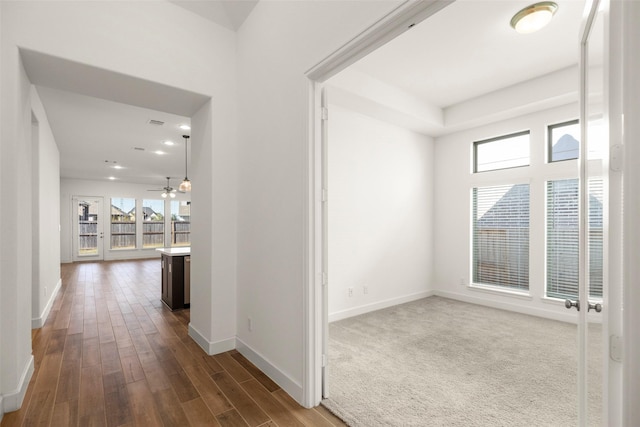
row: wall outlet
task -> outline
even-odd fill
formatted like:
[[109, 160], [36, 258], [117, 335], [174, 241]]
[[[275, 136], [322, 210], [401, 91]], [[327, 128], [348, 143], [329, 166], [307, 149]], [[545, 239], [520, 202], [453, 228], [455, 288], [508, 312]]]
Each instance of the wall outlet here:
[[352, 289], [351, 287], [347, 289], [348, 297], [352, 297], [353, 295], [353, 287]]
[[368, 286], [363, 286], [363, 294], [366, 294], [364, 295], [368, 294]]
[[249, 317], [247, 319], [247, 327], [249, 332], [253, 331], [252, 330], [252, 319], [253, 318]]

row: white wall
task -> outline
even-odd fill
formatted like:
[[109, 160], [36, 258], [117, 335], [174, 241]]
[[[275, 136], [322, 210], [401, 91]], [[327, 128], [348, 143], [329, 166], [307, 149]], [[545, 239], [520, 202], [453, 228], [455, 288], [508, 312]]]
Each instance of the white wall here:
[[[61, 236], [59, 250], [61, 254], [60, 262], [66, 263], [73, 262], [73, 246], [72, 242], [74, 217], [72, 208], [74, 196], [87, 197], [103, 197], [102, 211], [104, 239], [104, 245], [103, 256], [105, 260], [116, 260], [150, 258], [159, 258], [158, 252], [153, 249], [142, 249], [142, 231], [139, 220], [136, 228], [138, 248], [134, 249], [110, 249], [110, 229], [109, 225], [111, 198], [131, 198], [136, 199], [136, 211], [141, 212], [143, 199], [149, 199], [162, 200], [159, 192], [148, 192], [149, 189], [157, 188], [161, 185], [156, 186], [126, 183], [115, 181], [100, 181], [69, 179], [60, 179], [60, 216]], [[190, 200], [190, 194], [182, 193], [176, 193], [176, 199], [166, 199], [164, 215], [168, 219], [169, 209], [169, 200]], [[137, 215], [137, 219], [141, 219], [141, 215]]]
[[[436, 187], [435, 198], [435, 246], [435, 289], [438, 294], [467, 301], [499, 307], [562, 320], [575, 321], [575, 312], [568, 312], [562, 303], [544, 298], [545, 268], [545, 181], [551, 179], [574, 178], [578, 175], [577, 160], [549, 164], [545, 162], [546, 130], [548, 125], [579, 118], [577, 103], [453, 134], [436, 139], [435, 170]], [[476, 186], [496, 185], [510, 183], [530, 183], [530, 232], [529, 297], [517, 296], [470, 287], [471, 273], [470, 243], [471, 239], [471, 189]], [[472, 142], [517, 132], [523, 130], [531, 130], [531, 153], [530, 166], [518, 168], [472, 174]]]
[[[238, 136], [238, 309], [237, 313], [239, 348], [255, 363], [278, 381], [285, 390], [300, 402], [304, 402], [303, 383], [305, 372], [305, 308], [307, 207], [307, 163], [309, 88], [304, 73], [398, 4], [394, 1], [361, 2], [310, 1], [304, 2], [260, 1], [238, 32], [239, 121]], [[249, 331], [247, 325], [249, 316], [253, 321], [253, 330]]]
[[[16, 182], [30, 183], [32, 175], [30, 144], [31, 110], [28, 99], [30, 83], [22, 65], [18, 47], [73, 61], [79, 64], [210, 97], [213, 101], [210, 114], [202, 120], [192, 121], [194, 135], [207, 126], [215, 130], [209, 140], [192, 141], [193, 152], [204, 149], [210, 154], [198, 162], [190, 172], [199, 188], [192, 198], [194, 205], [213, 205], [212, 217], [197, 219], [210, 224], [211, 233], [194, 234], [191, 246], [200, 250], [192, 258], [192, 287], [194, 294], [200, 289], [216, 287], [217, 303], [225, 306], [225, 312], [212, 311], [212, 298], [193, 300], [191, 307], [191, 323], [199, 333], [200, 342], [210, 343], [235, 336], [235, 264], [226, 257], [212, 258], [214, 244], [230, 248], [231, 258], [235, 257], [236, 204], [234, 199], [236, 191], [235, 151], [236, 143], [236, 37], [234, 33], [168, 2], [2, 2], [1, 42], [2, 80], [0, 161], [0, 189], [3, 200], [13, 200], [0, 206], [0, 219], [17, 218], [16, 222], [5, 221], [0, 227], [2, 238], [0, 277], [2, 285], [2, 333], [0, 347], [0, 395], [4, 396], [4, 409], [16, 409], [20, 399], [8, 402], [7, 395], [14, 396], [29, 383], [28, 367], [31, 362], [31, 224], [32, 193], [17, 188]], [[208, 182], [196, 182], [194, 177], [204, 175], [201, 169], [210, 170]], [[213, 168], [213, 157], [225, 168]], [[223, 202], [214, 204], [218, 192]], [[128, 88], [135, 95], [135, 88]]]
[[34, 173], [33, 206], [34, 223], [33, 258], [32, 323], [32, 327], [37, 328], [44, 324], [56, 294], [61, 284], [60, 269], [60, 186], [59, 174], [60, 166], [59, 152], [44, 109], [37, 92], [36, 88], [32, 86], [30, 101], [33, 114], [38, 126], [32, 126], [33, 132], [37, 131], [37, 135], [32, 134], [33, 145], [33, 169]]
[[427, 296], [431, 290], [433, 271], [433, 240], [434, 144], [432, 138], [374, 119], [351, 110], [330, 105], [328, 155], [328, 231], [329, 320], [333, 321]]
[[[0, 141], [0, 194], [3, 200], [12, 202], [0, 204], [0, 216], [3, 220], [0, 229], [2, 240], [0, 247], [0, 282], [2, 289], [0, 316], [2, 320], [2, 341], [0, 345], [0, 369], [2, 381], [0, 392], [3, 397], [3, 411], [7, 412], [18, 408], [21, 403], [34, 367], [31, 353], [32, 235], [32, 172], [33, 160], [32, 155], [30, 85], [24, 69], [16, 59], [18, 51], [7, 48], [8, 38], [2, 33], [2, 58], [3, 70], [1, 83], [3, 94], [0, 104], [0, 119], [3, 123]], [[3, 32], [9, 19], [6, 7], [3, 3], [2, 26]]]

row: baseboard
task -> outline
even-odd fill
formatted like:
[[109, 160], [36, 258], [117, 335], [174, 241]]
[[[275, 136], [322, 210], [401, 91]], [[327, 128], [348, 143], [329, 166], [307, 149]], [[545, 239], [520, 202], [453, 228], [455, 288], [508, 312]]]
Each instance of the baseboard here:
[[248, 345], [238, 338], [236, 338], [237, 346], [237, 350], [277, 384], [287, 393], [299, 403], [302, 404], [303, 400], [303, 388], [301, 384], [293, 379], [260, 354], [252, 349]]
[[417, 300], [434, 295], [434, 291], [425, 291], [417, 293], [403, 296], [355, 307], [329, 314], [329, 323], [363, 314], [374, 311]]
[[189, 335], [208, 355], [212, 355], [221, 353], [232, 350], [236, 348], [236, 338], [234, 337], [219, 341], [213, 342], [210, 341], [194, 327], [189, 322]]
[[4, 414], [3, 397], [4, 396], [0, 395], [0, 424], [2, 420]]
[[23, 370], [23, 371], [16, 389], [12, 392], [1, 395], [0, 400], [2, 404], [0, 411], [6, 413], [18, 410], [22, 405], [28, 386], [34, 371], [34, 359], [33, 355], [30, 355], [29, 359]]
[[58, 280], [53, 290], [50, 295], [50, 297], [43, 311], [38, 318], [32, 319], [32, 329], [37, 329], [43, 327], [47, 319], [57, 294], [60, 289], [62, 284], [61, 279]]
[[433, 295], [460, 301], [509, 311], [514, 312], [570, 323], [576, 323], [577, 319], [575, 313], [567, 311], [567, 313], [560, 312], [552, 310], [548, 310], [538, 307], [531, 307], [500, 301], [457, 293], [448, 291], [436, 290]]

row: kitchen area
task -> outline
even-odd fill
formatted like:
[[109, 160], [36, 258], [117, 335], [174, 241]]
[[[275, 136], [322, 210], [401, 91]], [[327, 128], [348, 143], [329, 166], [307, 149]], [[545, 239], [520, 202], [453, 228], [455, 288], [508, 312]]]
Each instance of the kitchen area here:
[[162, 288], [162, 301], [171, 311], [190, 307], [190, 247], [165, 247], [155, 249], [161, 254]]

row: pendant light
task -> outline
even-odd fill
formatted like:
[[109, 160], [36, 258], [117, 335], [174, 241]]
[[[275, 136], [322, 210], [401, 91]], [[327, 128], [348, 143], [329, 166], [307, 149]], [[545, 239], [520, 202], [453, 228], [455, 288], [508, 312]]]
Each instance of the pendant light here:
[[185, 140], [185, 177], [182, 183], [180, 184], [179, 189], [182, 192], [190, 192], [191, 190], [191, 183], [189, 179], [188, 180], [187, 167], [188, 160], [187, 153], [187, 145], [188, 139], [191, 137], [188, 135], [182, 135]]

